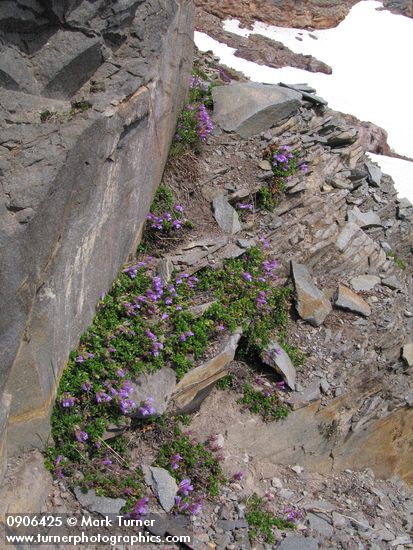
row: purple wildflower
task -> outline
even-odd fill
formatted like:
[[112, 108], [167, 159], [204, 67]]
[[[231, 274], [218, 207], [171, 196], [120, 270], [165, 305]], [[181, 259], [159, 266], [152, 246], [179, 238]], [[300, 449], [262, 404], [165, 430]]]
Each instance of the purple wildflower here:
[[193, 492], [193, 487], [189, 478], [186, 478], [180, 482], [179, 485], [179, 491], [182, 495], [187, 496], [192, 490]]
[[236, 481], [240, 481], [242, 480], [244, 475], [243, 472], [239, 471], [237, 472], [233, 475], [233, 479]]
[[64, 408], [68, 408], [73, 407], [76, 401], [76, 398], [72, 396], [69, 392], [64, 392], [61, 398], [61, 406]]
[[246, 281], [252, 281], [252, 277], [250, 273], [249, 272], [246, 272], [242, 273], [242, 278]]
[[188, 509], [191, 514], [191, 515], [195, 516], [199, 514], [202, 508], [202, 497], [198, 497], [194, 502], [190, 504]]
[[189, 504], [187, 502], [183, 501], [181, 495], [180, 497], [179, 495], [175, 497], [175, 505], [179, 513], [180, 512], [184, 511], [188, 508]]
[[147, 505], [149, 501], [149, 497], [144, 497], [137, 501], [137, 502], [134, 507], [132, 514], [136, 519], [138, 519], [143, 515], [147, 515], [148, 511]]
[[144, 402], [142, 402], [139, 408], [139, 413], [143, 416], [150, 416], [152, 415], [156, 412], [153, 406], [153, 399], [152, 397], [148, 397]]
[[97, 402], [99, 403], [104, 402], [108, 402], [112, 401], [112, 397], [103, 391], [100, 391], [96, 393], [95, 397]]
[[204, 104], [200, 104], [198, 108], [198, 134], [201, 140], [206, 140], [208, 136], [212, 133], [213, 129], [213, 124]]
[[83, 363], [85, 360], [83, 356], [81, 355], [80, 355], [76, 357], [75, 362], [78, 363]]
[[174, 454], [170, 459], [171, 468], [175, 470], [179, 468], [179, 463], [182, 459], [183, 460], [182, 456], [178, 454]]
[[112, 461], [110, 459], [106, 458], [102, 460], [101, 463], [103, 465], [112, 465]]
[[174, 207], [177, 212], [182, 213], [184, 212], [184, 209], [182, 205], [178, 204], [176, 205], [174, 206], [176, 207]]
[[75, 436], [78, 442], [84, 442], [88, 440], [89, 436], [87, 432], [79, 430], [80, 431], [76, 431]]
[[241, 203], [237, 206], [241, 209], [245, 209], [251, 211], [252, 213], [254, 208], [252, 203]]
[[125, 375], [122, 369], [118, 369], [117, 371], [117, 375], [121, 378], [124, 378]]
[[284, 381], [281, 381], [277, 383], [277, 387], [281, 390], [286, 390], [286, 385]]
[[87, 381], [83, 383], [81, 387], [82, 387], [83, 391], [88, 392], [92, 387], [91, 383], [88, 381]]
[[304, 163], [300, 167], [302, 173], [304, 174], [308, 172], [308, 165]]

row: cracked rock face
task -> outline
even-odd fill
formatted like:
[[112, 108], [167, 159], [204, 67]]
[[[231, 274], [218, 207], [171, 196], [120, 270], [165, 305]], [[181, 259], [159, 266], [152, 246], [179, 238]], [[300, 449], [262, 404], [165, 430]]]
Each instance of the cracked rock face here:
[[0, 13], [1, 52], [0, 59], [0, 125], [1, 129], [0, 166], [3, 193], [0, 202], [1, 283], [2, 299], [1, 327], [0, 394], [5, 390], [12, 395], [9, 425], [10, 452], [41, 443], [37, 434], [47, 435], [49, 406], [53, 398], [56, 381], [80, 335], [91, 321], [99, 293], [107, 291], [121, 265], [135, 247], [155, 189], [160, 180], [178, 114], [185, 97], [192, 59], [193, 4], [187, 1], [129, 0], [113, 3], [94, 1], [16, 0]]

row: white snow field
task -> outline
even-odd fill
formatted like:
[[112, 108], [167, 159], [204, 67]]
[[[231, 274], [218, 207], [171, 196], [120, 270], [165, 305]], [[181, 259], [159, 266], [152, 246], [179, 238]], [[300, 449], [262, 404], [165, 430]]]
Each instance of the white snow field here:
[[[275, 69], [233, 56], [236, 50], [225, 45], [200, 32], [195, 32], [195, 43], [201, 51], [212, 50], [224, 64], [244, 73], [254, 81], [269, 83], [307, 83], [315, 88], [318, 94], [328, 101], [331, 108], [354, 115], [361, 120], [370, 121], [384, 128], [388, 133], [388, 141], [391, 148], [399, 154], [413, 158], [413, 104], [412, 100], [413, 78], [410, 56], [413, 51], [413, 19], [377, 9], [383, 7], [381, 2], [370, 0], [360, 2], [353, 7], [346, 18], [336, 28], [309, 32], [304, 30], [270, 26], [256, 21], [253, 31], [240, 29], [238, 20], [227, 20], [224, 24], [225, 30], [245, 36], [255, 32], [281, 42], [296, 53], [309, 54], [333, 67], [333, 75], [326, 75], [289, 67]], [[371, 155], [384, 171], [392, 176], [399, 194], [408, 198], [413, 202], [413, 162], [375, 155]]]

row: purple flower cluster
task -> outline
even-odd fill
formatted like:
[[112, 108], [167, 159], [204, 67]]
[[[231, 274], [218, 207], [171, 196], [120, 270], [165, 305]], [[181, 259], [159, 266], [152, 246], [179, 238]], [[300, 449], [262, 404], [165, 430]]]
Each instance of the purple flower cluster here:
[[191, 331], [187, 331], [185, 332], [180, 334], [179, 339], [181, 342], [185, 342], [188, 338], [194, 336], [194, 333]]
[[66, 478], [65, 477], [62, 470], [62, 466], [60, 466], [60, 464], [63, 458], [62, 455], [58, 455], [54, 464], [55, 468], [55, 472], [58, 477], [62, 479]]
[[78, 442], [82, 443], [87, 441], [89, 438], [89, 436], [87, 432], [80, 430], [76, 430], [75, 435], [76, 438]]
[[253, 204], [251, 203], [239, 203], [238, 206], [239, 209], [246, 210], [250, 210], [248, 211], [253, 212], [254, 208]]
[[243, 272], [242, 275], [242, 277], [245, 281], [250, 282], [252, 281], [252, 275], [248, 272]]
[[184, 210], [183, 206], [179, 204], [174, 206], [174, 211], [172, 212], [167, 211], [162, 214], [158, 216], [150, 212], [147, 216], [147, 220], [151, 223], [150, 228], [154, 230], [159, 231], [167, 232], [180, 229], [185, 221], [182, 217]]
[[204, 141], [206, 140], [208, 136], [212, 133], [213, 129], [213, 125], [209, 114], [204, 104], [203, 103], [198, 106], [198, 134], [200, 139]]
[[148, 507], [149, 497], [143, 497], [137, 501], [132, 511], [129, 515], [131, 517], [135, 519], [139, 519], [144, 515], [148, 514]]
[[74, 406], [77, 400], [77, 399], [70, 394], [70, 392], [64, 392], [62, 395], [60, 403], [63, 408], [70, 408]]
[[262, 267], [267, 277], [269, 277], [272, 281], [276, 281], [278, 278], [275, 272], [278, 268], [278, 261], [275, 259], [271, 260], [264, 260], [262, 264]]
[[179, 462], [183, 460], [183, 457], [177, 453], [170, 458], [170, 463], [173, 470], [175, 470], [179, 469]]
[[286, 517], [287, 515], [287, 520], [294, 522], [302, 518], [303, 513], [299, 510], [298, 510], [291, 508], [287, 508], [285, 511]]
[[283, 145], [279, 147], [278, 151], [275, 151], [272, 156], [272, 164], [274, 168], [277, 168], [287, 173], [290, 169], [290, 160], [294, 158], [294, 154], [291, 152], [291, 148], [287, 145]]
[[189, 478], [185, 478], [179, 483], [178, 488], [178, 492], [182, 494], [184, 496], [188, 496], [190, 492], [192, 492], [194, 488], [193, 487]]
[[154, 415], [156, 412], [154, 407], [153, 406], [153, 401], [154, 401], [152, 397], [148, 397], [145, 401], [141, 402], [140, 406], [138, 409], [139, 413], [144, 417]]

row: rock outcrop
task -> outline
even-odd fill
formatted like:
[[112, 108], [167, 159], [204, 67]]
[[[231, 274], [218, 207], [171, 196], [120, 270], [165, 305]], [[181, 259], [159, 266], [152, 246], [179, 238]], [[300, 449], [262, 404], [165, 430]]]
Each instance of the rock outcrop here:
[[[291, 0], [252, 0], [196, 0], [197, 7], [222, 19], [230, 17], [240, 20], [243, 25], [252, 26], [256, 20], [273, 25], [297, 28], [310, 28], [323, 29], [335, 27], [345, 18], [349, 11], [359, 0], [346, 0], [342, 1], [334, 0], [327, 1], [323, 0], [305, 0], [298, 2]], [[385, 0], [383, 3], [385, 8], [395, 13], [402, 14], [413, 18], [413, 7], [410, 0]]]
[[[158, 0], [128, 0], [116, 3], [79, 1], [56, 2], [51, 0], [41, 2], [17, 0], [1, 12], [2, 56], [0, 67], [1, 133], [0, 160], [3, 192], [0, 203], [2, 312], [1, 316], [0, 396], [4, 390], [12, 395], [9, 425], [9, 451], [42, 444], [48, 432], [48, 417], [57, 381], [70, 351], [92, 319], [99, 294], [108, 290], [121, 265], [135, 247], [155, 189], [160, 180], [178, 114], [185, 97], [192, 59], [193, 3], [189, 0], [163, 3]], [[6, 414], [0, 411], [0, 434], [4, 429]]]

